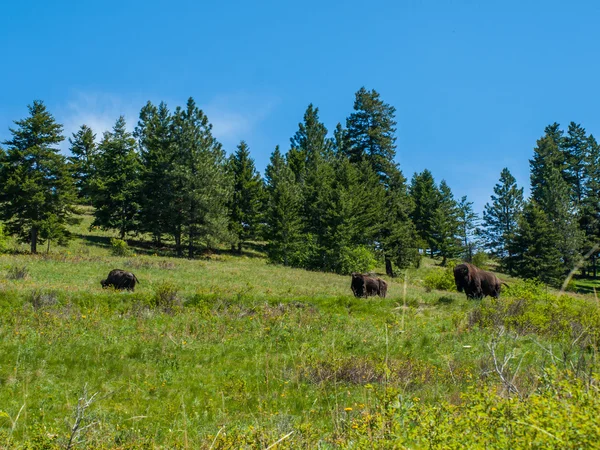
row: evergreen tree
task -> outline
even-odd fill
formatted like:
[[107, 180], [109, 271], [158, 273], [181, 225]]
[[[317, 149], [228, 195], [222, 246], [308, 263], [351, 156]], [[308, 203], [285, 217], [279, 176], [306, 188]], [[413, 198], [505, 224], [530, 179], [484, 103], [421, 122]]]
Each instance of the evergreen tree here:
[[515, 179], [506, 167], [501, 171], [499, 182], [494, 187], [494, 195], [491, 196], [491, 203], [486, 204], [484, 208], [483, 219], [483, 228], [481, 231], [485, 242], [485, 246], [495, 255], [501, 258], [510, 257], [508, 243], [516, 230], [518, 218], [523, 206], [523, 188], [518, 188]]
[[474, 253], [476, 231], [478, 223], [478, 216], [473, 210], [473, 202], [469, 202], [466, 196], [463, 196], [457, 204], [457, 216], [459, 228], [459, 236], [462, 242], [462, 246], [465, 257], [466, 260], [470, 262]]
[[393, 169], [393, 161], [395, 157], [396, 126], [395, 115], [395, 108], [381, 100], [379, 93], [374, 90], [368, 91], [363, 87], [355, 94], [354, 111], [348, 118], [346, 122], [346, 146], [345, 150], [351, 162], [356, 163], [363, 159], [367, 159], [375, 171], [383, 181], [388, 177]]
[[562, 238], [542, 209], [534, 202], [530, 202], [525, 205], [523, 212], [519, 217], [517, 230], [511, 237], [509, 244], [510, 255], [508, 258], [507, 265], [512, 273], [525, 278], [536, 278], [544, 282], [555, 286], [559, 286], [565, 271], [560, 252], [559, 245]]
[[460, 253], [459, 226], [458, 210], [457, 205], [450, 188], [444, 180], [441, 181], [439, 189], [438, 203], [432, 213], [431, 218], [431, 231], [432, 245], [433, 249], [437, 250], [442, 258], [442, 265], [445, 266], [448, 258], [456, 257]]
[[545, 214], [560, 238], [556, 245], [560, 253], [564, 272], [566, 273], [576, 265], [580, 258], [579, 250], [582, 244], [582, 235], [579, 226], [575, 208], [571, 200], [571, 190], [563, 178], [558, 169], [552, 168], [547, 175], [547, 178], [539, 191], [539, 199], [535, 202]]
[[[600, 146], [591, 134], [588, 138], [588, 145], [589, 151], [587, 155], [585, 167], [585, 193], [580, 208], [580, 228], [584, 234], [585, 240], [582, 253], [586, 254], [595, 246], [600, 245]], [[594, 277], [597, 275], [596, 263], [598, 256], [598, 252], [592, 252], [591, 257], [591, 270]]]
[[245, 142], [241, 141], [237, 148], [237, 151], [230, 157], [229, 162], [230, 171], [233, 178], [233, 194], [230, 207], [230, 227], [237, 240], [237, 249], [238, 253], [242, 253], [242, 246], [245, 241], [257, 238], [261, 214], [261, 210], [263, 203], [263, 183], [261, 177], [255, 168], [254, 161], [250, 156], [249, 148]]
[[61, 155], [57, 146], [64, 138], [61, 133], [63, 128], [47, 110], [42, 101], [34, 101], [32, 105], [28, 106], [30, 117], [15, 122], [16, 128], [11, 128], [12, 139], [5, 142], [9, 150], [2, 158], [3, 162], [0, 166], [0, 198], [1, 214], [9, 233], [17, 235], [21, 241], [28, 242], [32, 253], [37, 253], [37, 245], [45, 240], [40, 231], [52, 228], [55, 232], [67, 236], [66, 224], [75, 222], [73, 217], [76, 192], [65, 157]]
[[212, 126], [205, 115], [196, 105], [194, 100], [190, 97], [185, 109], [177, 108], [174, 114], [174, 131], [173, 140], [175, 148], [173, 171], [174, 187], [181, 197], [177, 202], [181, 207], [180, 221], [175, 228], [175, 239], [178, 253], [181, 253], [181, 238], [184, 234], [187, 238], [189, 259], [193, 257], [198, 240], [202, 237], [207, 247], [211, 247], [214, 242], [231, 240], [228, 230], [229, 220], [227, 206], [230, 200], [232, 188], [232, 181], [227, 172], [225, 154], [220, 143], [212, 135]]
[[421, 241], [420, 245], [429, 249], [432, 257], [435, 246], [433, 237], [432, 220], [432, 214], [437, 208], [440, 202], [440, 194], [430, 171], [426, 169], [422, 173], [413, 175], [409, 189], [410, 195], [414, 204], [414, 208], [411, 214], [411, 217], [416, 229], [418, 235]]
[[530, 161], [531, 196], [536, 201], [540, 199], [542, 189], [552, 168], [559, 170], [562, 174], [565, 164], [564, 155], [551, 137], [546, 135], [538, 140], [536, 148], [534, 150], [534, 157]]
[[568, 128], [567, 136], [564, 139], [564, 150], [566, 163], [564, 173], [565, 180], [570, 187], [572, 192], [572, 200], [577, 207], [582, 203], [585, 191], [586, 163], [588, 159], [589, 147], [589, 141], [585, 129], [578, 124], [571, 122]]
[[172, 170], [175, 154], [175, 148], [173, 140], [173, 119], [165, 103], [161, 102], [158, 107], [149, 102], [141, 109], [138, 123], [134, 132], [134, 136], [137, 140], [142, 166], [141, 177], [141, 194], [140, 227], [142, 231], [151, 233], [156, 244], [160, 244], [164, 233], [174, 234], [181, 206], [180, 195], [176, 188]]
[[96, 146], [95, 142], [96, 136], [91, 129], [86, 125], [82, 125], [78, 131], [69, 138], [71, 156], [67, 158], [71, 164], [72, 175], [75, 181], [79, 197], [88, 203], [90, 200], [90, 180], [93, 175], [95, 168]]
[[119, 231], [120, 237], [124, 240], [126, 233], [138, 231], [139, 224], [140, 196], [140, 176], [141, 164], [135, 149], [135, 140], [126, 129], [125, 119], [122, 115], [116, 122], [111, 132], [105, 132], [102, 140], [98, 146], [98, 153], [96, 171], [92, 181], [92, 203], [95, 208], [93, 225], [106, 229], [114, 229]]
[[300, 243], [302, 226], [300, 214], [302, 203], [301, 191], [296, 181], [295, 175], [277, 147], [271, 157], [270, 162], [265, 171], [266, 185], [268, 196], [268, 205], [266, 219], [267, 226], [265, 236], [269, 242], [268, 253], [270, 260], [285, 265], [298, 265], [297, 254]]

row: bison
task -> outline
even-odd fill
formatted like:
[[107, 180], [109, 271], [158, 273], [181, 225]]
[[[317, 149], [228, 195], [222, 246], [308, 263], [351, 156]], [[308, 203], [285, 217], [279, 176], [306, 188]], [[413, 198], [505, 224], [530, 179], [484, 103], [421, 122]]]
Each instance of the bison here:
[[106, 279], [102, 280], [101, 283], [102, 287], [104, 288], [112, 286], [116, 289], [122, 290], [123, 289], [134, 291], [135, 285], [140, 282], [135, 275], [131, 272], [119, 269], [112, 269], [109, 273]]
[[387, 291], [387, 283], [381, 279], [358, 273], [352, 273], [351, 289], [356, 297], [366, 297], [378, 295], [385, 298]]
[[501, 282], [496, 275], [490, 272], [480, 269], [473, 265], [468, 263], [458, 264], [454, 269], [454, 276], [457, 289], [460, 293], [464, 291], [468, 298], [480, 299], [488, 295], [495, 298], [499, 297], [502, 284], [507, 284]]

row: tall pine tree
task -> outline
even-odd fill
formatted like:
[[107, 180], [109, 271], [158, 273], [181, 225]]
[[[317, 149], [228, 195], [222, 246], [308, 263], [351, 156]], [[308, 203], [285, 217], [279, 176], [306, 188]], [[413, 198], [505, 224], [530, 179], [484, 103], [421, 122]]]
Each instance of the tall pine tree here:
[[86, 202], [90, 201], [91, 188], [90, 181], [95, 169], [95, 160], [97, 153], [95, 141], [96, 137], [91, 128], [86, 125], [82, 125], [78, 131], [69, 138], [71, 156], [67, 158], [71, 164], [72, 175], [75, 181], [79, 197]]
[[60, 154], [58, 144], [65, 138], [61, 135], [63, 128], [48, 111], [42, 101], [35, 101], [29, 107], [29, 116], [22, 120], [15, 121], [16, 127], [9, 129], [13, 137], [4, 143], [9, 147], [0, 167], [0, 194], [1, 216], [9, 233], [17, 235], [22, 242], [29, 242], [31, 253], [37, 253], [38, 244], [51, 235], [59, 235], [67, 236], [66, 225], [73, 222], [74, 204], [76, 200], [76, 191], [64, 156]]
[[302, 227], [300, 212], [302, 204], [301, 190], [296, 181], [296, 176], [277, 147], [271, 156], [270, 163], [265, 170], [266, 186], [268, 197], [268, 206], [265, 220], [267, 225], [265, 235], [269, 242], [268, 253], [270, 260], [285, 265], [302, 265], [297, 259], [298, 250], [301, 243]]
[[125, 119], [122, 115], [116, 122], [111, 132], [105, 132], [102, 140], [98, 146], [98, 154], [95, 174], [92, 180], [92, 203], [95, 208], [93, 225], [106, 229], [114, 229], [118, 231], [121, 239], [125, 239], [126, 233], [138, 231], [139, 224], [140, 198], [140, 176], [141, 166], [139, 156], [136, 151], [135, 140], [131, 133], [127, 131]]
[[160, 244], [164, 234], [172, 234], [177, 222], [177, 217], [181, 212], [178, 200], [180, 195], [175, 186], [172, 171], [175, 154], [175, 148], [173, 140], [173, 119], [165, 103], [161, 102], [158, 107], [149, 102], [141, 109], [138, 123], [135, 130], [134, 135], [138, 142], [139, 152], [142, 164], [141, 179], [141, 189], [140, 230], [151, 233], [156, 244]]
[[432, 212], [431, 217], [431, 234], [433, 249], [437, 251], [442, 258], [442, 265], [445, 266], [448, 258], [452, 258], [458, 256], [461, 249], [459, 236], [460, 232], [459, 214], [456, 202], [450, 188], [444, 180], [442, 180], [439, 189], [438, 203]]
[[486, 204], [484, 208], [483, 219], [483, 226], [481, 233], [485, 242], [485, 247], [490, 250], [493, 254], [500, 258], [504, 258], [511, 255], [508, 244], [516, 230], [518, 219], [523, 207], [523, 188], [518, 188], [515, 179], [510, 172], [508, 168], [504, 168], [501, 172], [499, 181], [493, 188], [494, 193], [491, 197], [491, 203]]
[[255, 168], [254, 161], [250, 156], [249, 148], [245, 141], [241, 141], [236, 151], [229, 159], [229, 169], [233, 178], [233, 193], [230, 208], [230, 226], [237, 242], [237, 253], [242, 253], [243, 242], [256, 239], [258, 235], [264, 197], [263, 182]]
[[463, 196], [457, 204], [458, 235], [462, 243], [464, 257], [469, 263], [472, 259], [475, 248], [475, 240], [478, 221], [478, 216], [473, 209], [473, 202], [469, 202], [466, 196]]
[[422, 173], [413, 175], [409, 189], [410, 195], [414, 204], [414, 208], [411, 214], [412, 220], [416, 228], [417, 233], [420, 239], [420, 245], [424, 248], [429, 248], [432, 257], [435, 246], [433, 237], [432, 214], [438, 207], [440, 200], [440, 194], [435, 184], [434, 178], [429, 170], [425, 169]]
[[212, 127], [206, 115], [196, 105], [194, 99], [189, 98], [185, 109], [177, 108], [174, 114], [173, 143], [175, 150], [173, 168], [174, 186], [180, 197], [177, 202], [181, 205], [180, 221], [175, 228], [175, 239], [179, 254], [182, 250], [181, 243], [182, 236], [187, 236], [188, 258], [194, 257], [197, 244], [201, 241], [209, 248], [218, 242], [230, 241], [230, 237], [228, 224], [229, 220], [227, 206], [230, 200], [232, 183], [226, 168], [225, 154], [220, 143], [212, 136]]

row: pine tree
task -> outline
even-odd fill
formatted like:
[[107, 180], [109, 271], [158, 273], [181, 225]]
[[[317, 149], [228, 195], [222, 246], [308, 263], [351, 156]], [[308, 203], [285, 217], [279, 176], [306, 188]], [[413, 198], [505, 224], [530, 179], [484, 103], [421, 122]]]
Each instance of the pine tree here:
[[86, 202], [90, 202], [90, 180], [93, 175], [95, 168], [95, 160], [97, 153], [95, 141], [96, 137], [91, 128], [86, 125], [82, 125], [78, 131], [69, 138], [71, 156], [67, 158], [71, 164], [71, 169], [79, 197]]
[[120, 237], [124, 240], [126, 233], [138, 231], [139, 224], [140, 196], [140, 176], [141, 164], [135, 149], [135, 140], [126, 129], [125, 119], [122, 115], [116, 122], [111, 132], [105, 132], [102, 140], [98, 146], [98, 152], [96, 172], [92, 180], [92, 203], [95, 208], [93, 225], [106, 229], [114, 229], [119, 231]]
[[479, 219], [473, 208], [473, 202], [469, 202], [466, 196], [463, 196], [457, 204], [457, 216], [459, 228], [459, 236], [462, 242], [462, 246], [464, 254], [466, 260], [470, 262], [474, 253], [476, 231]]
[[512, 273], [525, 278], [536, 278], [544, 282], [555, 286], [559, 286], [565, 271], [560, 252], [559, 245], [562, 238], [542, 209], [534, 202], [528, 202], [523, 209], [523, 213], [519, 216], [517, 230], [511, 237], [509, 243], [510, 256], [508, 258], [507, 265]]
[[49, 234], [42, 235], [41, 231], [52, 228], [53, 232], [68, 236], [66, 225], [75, 222], [72, 215], [75, 211], [73, 205], [76, 200], [76, 192], [65, 157], [61, 155], [57, 146], [64, 138], [61, 133], [63, 128], [47, 110], [42, 101], [34, 101], [32, 105], [28, 106], [30, 117], [14, 122], [18, 127], [9, 129], [13, 138], [3, 143], [8, 146], [8, 151], [3, 157], [3, 162], [0, 168], [0, 201], [2, 217], [9, 233], [17, 235], [21, 241], [28, 242], [32, 253], [37, 253], [37, 247]]
[[231, 237], [228, 230], [229, 220], [227, 206], [230, 200], [232, 188], [232, 181], [227, 172], [225, 154], [220, 143], [212, 135], [212, 126], [203, 112], [196, 105], [194, 100], [190, 97], [184, 110], [178, 107], [174, 114], [174, 132], [173, 139], [175, 150], [173, 169], [174, 185], [176, 190], [181, 196], [179, 202], [181, 206], [180, 222], [176, 225], [175, 236], [178, 253], [181, 253], [181, 236], [187, 235], [188, 257], [193, 258], [198, 240], [202, 238], [208, 248], [218, 241], [229, 241]]
[[433, 238], [432, 221], [432, 214], [436, 209], [440, 201], [440, 194], [435, 184], [434, 178], [429, 170], [425, 169], [422, 173], [413, 175], [409, 189], [410, 195], [414, 204], [414, 208], [411, 214], [411, 217], [416, 229], [418, 235], [421, 241], [420, 245], [429, 249], [432, 257], [435, 245]]
[[[585, 240], [581, 253], [587, 254], [594, 247], [600, 245], [600, 146], [591, 134], [588, 138], [588, 145], [589, 151], [587, 155], [585, 167], [585, 194], [582, 200], [580, 211], [580, 228], [584, 234]], [[598, 251], [591, 253], [591, 270], [594, 277], [597, 277], [597, 271], [596, 264], [598, 257]]]
[[396, 153], [395, 148], [396, 132], [395, 108], [381, 100], [379, 93], [374, 90], [368, 91], [363, 87], [355, 94], [354, 111], [348, 118], [346, 122], [346, 146], [345, 150], [351, 162], [356, 163], [364, 159], [368, 160], [375, 171], [383, 181], [389, 176]]
[[533, 159], [529, 161], [530, 165], [531, 195], [537, 202], [541, 195], [540, 193], [546, 183], [548, 175], [554, 167], [562, 174], [564, 172], [566, 164], [565, 161], [565, 156], [551, 136], [546, 135], [537, 141], [537, 145], [534, 151], [534, 155]]
[[577, 207], [582, 203], [585, 190], [586, 162], [588, 158], [589, 148], [589, 141], [585, 129], [578, 124], [571, 122], [568, 128], [567, 136], [564, 139], [564, 149], [566, 165], [564, 172], [564, 176], [565, 180], [572, 190], [572, 200]]
[[174, 234], [180, 209], [179, 193], [175, 187], [175, 182], [172, 175], [172, 166], [175, 155], [173, 139], [173, 119], [165, 103], [161, 102], [158, 108], [149, 101], [141, 110], [138, 123], [134, 132], [134, 136], [137, 140], [142, 167], [141, 176], [141, 194], [140, 227], [142, 231], [151, 233], [156, 244], [160, 244], [164, 234]]
[[300, 265], [295, 259], [300, 244], [302, 223], [301, 222], [300, 211], [302, 204], [302, 200], [300, 188], [297, 183], [295, 175], [277, 147], [271, 157], [270, 162], [265, 171], [266, 185], [268, 196], [268, 203], [267, 214], [265, 219], [267, 224], [265, 236], [269, 242], [268, 253], [270, 260], [285, 265]]
[[575, 207], [572, 202], [571, 197], [571, 190], [563, 178], [559, 170], [555, 168], [551, 168], [550, 172], [546, 176], [547, 178], [540, 189], [536, 203], [545, 214], [560, 238], [556, 245], [560, 253], [564, 271], [566, 273], [576, 265], [580, 258], [579, 250], [582, 244], [582, 234], [579, 228], [578, 220]]
[[431, 230], [432, 248], [438, 251], [442, 258], [442, 266], [446, 265], [447, 259], [455, 257], [460, 253], [459, 226], [458, 211], [457, 204], [450, 189], [445, 180], [441, 181], [439, 189], [439, 201], [431, 215]]
[[485, 242], [485, 247], [489, 249], [495, 255], [501, 258], [510, 257], [508, 243], [516, 230], [518, 218], [522, 210], [523, 204], [523, 188], [518, 188], [515, 179], [510, 172], [508, 168], [504, 168], [501, 172], [499, 182], [494, 187], [494, 195], [491, 196], [491, 203], [486, 204], [484, 208], [483, 219], [483, 227], [481, 233]]
[[230, 208], [230, 227], [237, 240], [237, 249], [238, 253], [242, 252], [243, 243], [248, 240], [255, 239], [258, 235], [258, 228], [261, 216], [261, 209], [263, 205], [263, 183], [261, 177], [255, 168], [254, 161], [250, 156], [248, 145], [242, 140], [237, 148], [237, 151], [230, 157], [229, 162], [230, 171], [233, 178], [233, 193]]

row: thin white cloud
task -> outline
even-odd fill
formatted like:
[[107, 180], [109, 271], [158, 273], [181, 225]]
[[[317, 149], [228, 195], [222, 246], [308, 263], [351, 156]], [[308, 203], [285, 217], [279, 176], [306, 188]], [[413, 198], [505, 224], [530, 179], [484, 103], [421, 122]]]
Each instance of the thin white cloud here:
[[[117, 119], [122, 115], [126, 118], [127, 128], [131, 131], [133, 130], [137, 121], [138, 112], [141, 107], [125, 101], [116, 95], [110, 94], [77, 92], [66, 104], [60, 113], [64, 126], [64, 134], [67, 138], [70, 137], [84, 124], [90, 127], [96, 135], [97, 142], [102, 138], [103, 133], [112, 129]], [[68, 140], [65, 140], [64, 147], [68, 147]]]
[[[249, 140], [260, 124], [277, 107], [278, 101], [274, 97], [243, 94], [217, 95], [207, 102], [203, 102], [196, 98], [197, 105], [204, 111], [213, 127], [213, 134], [225, 147], [228, 151], [232, 151], [241, 139]], [[64, 135], [68, 138], [84, 124], [88, 125], [96, 135], [98, 141], [102, 138], [103, 132], [111, 130], [119, 116], [123, 115], [126, 120], [128, 130], [133, 131], [137, 122], [140, 110], [148, 99], [130, 99], [126, 100], [117, 95], [104, 93], [76, 92], [57, 115], [64, 125]], [[174, 111], [177, 106], [185, 107], [186, 99], [178, 101], [167, 101], [170, 110]], [[64, 140], [62, 147], [65, 151], [69, 148], [68, 140]], [[152, 99], [153, 103], [157, 104], [161, 101]]]

